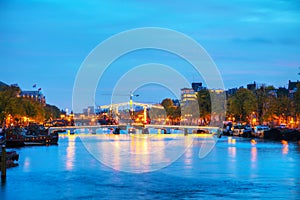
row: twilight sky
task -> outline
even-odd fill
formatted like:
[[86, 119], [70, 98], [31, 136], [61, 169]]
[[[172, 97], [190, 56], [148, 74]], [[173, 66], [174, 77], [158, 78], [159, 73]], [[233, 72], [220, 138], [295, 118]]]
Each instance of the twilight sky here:
[[[150, 27], [161, 27], [175, 30], [187, 35], [203, 46], [214, 61], [220, 71], [226, 89], [245, 85], [254, 81], [260, 84], [279, 86], [287, 86], [288, 80], [299, 80], [300, 54], [300, 2], [296, 0], [238, 0], [226, 1], [222, 0], [184, 1], [173, 0], [161, 1], [155, 0], [151, 1], [131, 0], [123, 1], [81, 0], [77, 1], [69, 0], [0, 0], [0, 80], [9, 84], [17, 83], [24, 90], [31, 90], [33, 84], [37, 84], [37, 88], [41, 88], [46, 98], [48, 103], [56, 105], [62, 109], [71, 108], [73, 87], [76, 75], [83, 61], [95, 47], [106, 39], [120, 32], [135, 28]], [[182, 72], [189, 82], [204, 81], [191, 70], [185, 70], [186, 63], [172, 55], [165, 52], [147, 50], [128, 54], [116, 61], [108, 71], [111, 77], [118, 77], [125, 73], [123, 69], [151, 62], [166, 64], [173, 67], [183, 69]], [[157, 102], [163, 98], [171, 95], [170, 91], [156, 86], [147, 85], [134, 92], [140, 94], [138, 101]], [[107, 103], [105, 95], [112, 93], [104, 88], [99, 88], [96, 93], [96, 104]], [[151, 94], [142, 91], [156, 91]], [[106, 82], [110, 85], [109, 75]]]

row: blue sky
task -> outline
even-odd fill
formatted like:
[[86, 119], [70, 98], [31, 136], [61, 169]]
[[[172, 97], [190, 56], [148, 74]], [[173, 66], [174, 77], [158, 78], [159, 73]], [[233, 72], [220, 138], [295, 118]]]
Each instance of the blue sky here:
[[[0, 5], [0, 80], [9, 84], [18, 83], [23, 90], [32, 89], [32, 84], [37, 84], [46, 96], [48, 103], [57, 105], [62, 109], [72, 107], [72, 93], [74, 81], [81, 64], [90, 52], [94, 48], [101, 42], [115, 34], [130, 29], [144, 27], [160, 27], [172, 29], [183, 33], [193, 38], [206, 49], [220, 70], [226, 88], [243, 86], [254, 81], [273, 85], [277, 87], [286, 86], [289, 80], [297, 80], [300, 64], [300, 2], [296, 0], [237, 0], [227, 1], [221, 0], [197, 1], [143, 1], [139, 0], [115, 1], [96, 1], [32, 0], [1, 0]], [[140, 52], [118, 60], [111, 69], [111, 74], [118, 73], [120, 65], [135, 65], [154, 61], [177, 65], [184, 64], [179, 60], [173, 59], [173, 55], [149, 51], [147, 52]], [[147, 100], [140, 95], [140, 100], [152, 102], [169, 95], [169, 92], [158, 89], [160, 95], [151, 96], [147, 95]], [[190, 82], [200, 80], [192, 71], [184, 71]], [[96, 103], [100, 105], [105, 97], [98, 93]]]

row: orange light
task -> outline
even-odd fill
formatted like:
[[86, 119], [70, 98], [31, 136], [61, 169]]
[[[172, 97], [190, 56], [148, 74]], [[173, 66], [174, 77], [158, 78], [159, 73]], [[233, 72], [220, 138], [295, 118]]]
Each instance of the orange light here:
[[231, 144], [232, 142], [232, 137], [228, 137], [228, 144]]
[[232, 144], [236, 144], [236, 139], [232, 139]]
[[283, 140], [280, 142], [284, 145], [288, 145], [288, 141], [284, 140]]
[[253, 139], [250, 141], [252, 145], [256, 145], [257, 144], [256, 140]]

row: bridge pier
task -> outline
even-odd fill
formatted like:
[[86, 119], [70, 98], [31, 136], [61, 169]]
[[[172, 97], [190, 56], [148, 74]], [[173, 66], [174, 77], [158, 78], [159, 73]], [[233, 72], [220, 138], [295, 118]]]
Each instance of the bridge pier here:
[[113, 134], [120, 134], [120, 130], [122, 130], [118, 127], [116, 127], [113, 132]]
[[189, 134], [188, 132], [188, 128], [184, 128], [184, 134], [185, 136]]
[[147, 128], [143, 128], [143, 129], [142, 133], [145, 134], [149, 134], [149, 129]]
[[165, 134], [171, 134], [171, 128], [166, 128], [165, 130]]

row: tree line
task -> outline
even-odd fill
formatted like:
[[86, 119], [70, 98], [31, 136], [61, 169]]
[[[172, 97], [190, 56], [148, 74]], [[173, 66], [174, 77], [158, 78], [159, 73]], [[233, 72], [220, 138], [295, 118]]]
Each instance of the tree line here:
[[34, 100], [30, 98], [26, 98], [18, 97], [21, 91], [19, 87], [11, 85], [13, 86], [5, 86], [0, 88], [0, 121], [2, 125], [9, 119], [14, 122], [19, 123], [24, 122], [30, 120], [37, 122], [43, 122], [50, 119], [60, 118], [61, 111], [55, 106], [47, 104], [45, 106], [43, 103]]
[[253, 91], [244, 88], [240, 88], [235, 94], [228, 96], [228, 104], [227, 114], [228, 118], [235, 119], [236, 121], [247, 122], [251, 123], [256, 122], [261, 124], [263, 123], [267, 123], [270, 125], [275, 125], [281, 123], [296, 123], [300, 118], [300, 83], [297, 86], [297, 91], [290, 96], [289, 91], [283, 88], [275, 89], [275, 86], [267, 86], [263, 85], [257, 89]]
[[[212, 121], [212, 117], [216, 117], [212, 111], [212, 106], [212, 105], [216, 105], [217, 107], [213, 109], [217, 114], [220, 119], [225, 119], [229, 121], [232, 121], [251, 124], [261, 124], [266, 123], [270, 125], [277, 125], [281, 123], [294, 123], [295, 126], [300, 119], [300, 82], [297, 86], [297, 90], [291, 97], [288, 90], [284, 88], [277, 89], [273, 86], [269, 86], [263, 85], [254, 90], [243, 88], [238, 89], [234, 94], [222, 94], [212, 91], [214, 90], [203, 89], [196, 93], [197, 100], [186, 107], [182, 107], [181, 105], [175, 106], [171, 99], [164, 99], [161, 104], [165, 107], [167, 117], [171, 120], [176, 122], [181, 121], [185, 114], [182, 112], [189, 113], [193, 113], [193, 116], [197, 116], [195, 113], [196, 111], [202, 124], [200, 125], [207, 125]], [[223, 97], [226, 97], [226, 104], [224, 105], [220, 102], [224, 101]], [[219, 101], [218, 103], [212, 104], [211, 100]]]

